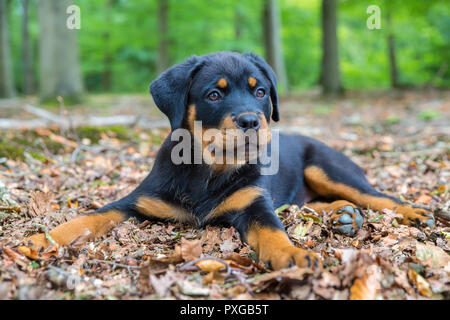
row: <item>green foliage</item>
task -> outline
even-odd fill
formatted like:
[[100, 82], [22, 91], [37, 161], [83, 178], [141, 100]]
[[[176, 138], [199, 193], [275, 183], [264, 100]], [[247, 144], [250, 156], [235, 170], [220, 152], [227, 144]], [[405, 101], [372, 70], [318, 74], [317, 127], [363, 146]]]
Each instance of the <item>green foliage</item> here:
[[[390, 86], [387, 38], [389, 30], [394, 34], [400, 83], [404, 85], [419, 86], [431, 84], [441, 87], [450, 87], [450, 7], [447, 0], [412, 0], [406, 3], [400, 0], [340, 0], [338, 8], [338, 31], [341, 77], [345, 88], [385, 88]], [[81, 9], [81, 30], [77, 31], [79, 36], [80, 56], [85, 87], [91, 92], [147, 92], [149, 83], [157, 76], [158, 21], [156, 0], [143, 1], [133, 0], [75, 0]], [[262, 40], [262, 1], [256, 0], [241, 1], [197, 0], [169, 0], [169, 59], [171, 64], [177, 63], [194, 54], [199, 55], [221, 50], [252, 51], [264, 55]], [[313, 87], [318, 83], [322, 53], [321, 34], [321, 0], [280, 0], [283, 48], [288, 77], [292, 88], [296, 90]], [[21, 1], [13, 1], [11, 20], [12, 55], [14, 59], [15, 82], [20, 91], [22, 79], [21, 46]], [[38, 64], [38, 39], [39, 31], [36, 13], [36, 1], [31, 1], [30, 33], [32, 37], [36, 76], [39, 71]], [[367, 7], [374, 4], [381, 7], [381, 30], [370, 30], [366, 27]], [[387, 25], [386, 14], [391, 11], [392, 25]]]
[[428, 109], [419, 113], [418, 118], [425, 121], [429, 121], [440, 118], [441, 117], [441, 113], [435, 110]]
[[96, 127], [88, 126], [83, 126], [85, 127], [80, 127], [76, 129], [77, 134], [80, 139], [86, 138], [90, 140], [92, 143], [96, 144], [101, 139], [102, 133], [106, 133], [109, 136], [114, 137], [120, 140], [132, 140], [136, 138], [134, 134], [130, 129], [123, 126]]

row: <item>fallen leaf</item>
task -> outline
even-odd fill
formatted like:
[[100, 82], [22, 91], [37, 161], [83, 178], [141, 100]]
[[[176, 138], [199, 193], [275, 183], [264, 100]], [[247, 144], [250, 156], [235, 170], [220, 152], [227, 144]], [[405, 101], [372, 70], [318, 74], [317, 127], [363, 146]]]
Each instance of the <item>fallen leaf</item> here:
[[428, 244], [423, 244], [418, 242], [416, 245], [416, 256], [420, 261], [428, 266], [433, 269], [444, 268], [450, 268], [450, 256], [442, 249], [434, 245]]
[[348, 264], [354, 260], [358, 255], [358, 250], [357, 250], [353, 248], [350, 248], [346, 249], [335, 249], [334, 252], [336, 256], [340, 261], [343, 264]]
[[25, 257], [13, 250], [5, 246], [3, 246], [2, 249], [3, 252], [8, 256], [17, 264], [24, 268], [28, 265], [29, 261]]
[[58, 251], [59, 245], [57, 244], [55, 244], [46, 249], [45, 252], [42, 253], [41, 256], [43, 259], [47, 259], [54, 256], [58, 256]]
[[237, 264], [247, 267], [252, 265], [253, 264], [253, 260], [247, 257], [242, 256], [236, 252], [233, 252], [228, 255], [224, 256], [224, 259], [227, 260], [231, 260]]
[[416, 200], [415, 202], [421, 204], [428, 204], [432, 199], [433, 198], [425, 194], [421, 194]]
[[350, 300], [376, 300], [377, 293], [380, 287], [379, 281], [380, 275], [379, 269], [377, 265], [372, 265], [367, 268], [367, 272], [361, 277], [355, 280], [354, 283], [350, 289]]
[[415, 271], [411, 268], [408, 272], [408, 275], [411, 280], [415, 285], [419, 293], [423, 296], [427, 297], [431, 297], [433, 294], [431, 290], [430, 286], [426, 280]]
[[52, 205], [53, 193], [51, 192], [35, 191], [37, 192], [31, 192], [31, 198], [28, 204], [28, 214], [33, 217], [43, 215], [48, 213], [52, 211], [53, 209]]
[[202, 253], [202, 249], [201, 242], [200, 240], [187, 240], [184, 238], [182, 238], [181, 243], [181, 255], [184, 261], [190, 261], [199, 258]]
[[73, 199], [69, 198], [67, 200], [67, 206], [70, 208], [78, 208], [79, 205], [77, 200], [73, 201], [71, 200]]
[[24, 255], [27, 257], [32, 259], [35, 260], [39, 258], [39, 256], [38, 252], [34, 249], [30, 247], [26, 246], [19, 246], [17, 249]]
[[166, 296], [168, 292], [170, 287], [174, 284], [174, 277], [169, 273], [166, 274], [159, 277], [159, 278], [154, 275], [150, 274], [149, 276], [151, 285], [159, 297], [162, 298]]
[[311, 219], [304, 224], [302, 222], [297, 225], [294, 229], [291, 235], [294, 238], [298, 240], [304, 237], [306, 237], [305, 236], [313, 224], [314, 223]]
[[230, 240], [225, 240], [220, 246], [220, 248], [221, 252], [225, 253], [229, 252], [233, 252], [239, 245], [236, 243]]

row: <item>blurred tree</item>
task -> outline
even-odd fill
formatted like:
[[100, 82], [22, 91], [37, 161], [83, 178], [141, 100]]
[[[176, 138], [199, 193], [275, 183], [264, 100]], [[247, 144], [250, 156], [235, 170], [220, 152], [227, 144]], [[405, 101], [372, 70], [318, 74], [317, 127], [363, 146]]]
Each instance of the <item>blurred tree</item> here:
[[[234, 9], [234, 26], [235, 42], [239, 43], [242, 37], [243, 30], [244, 26], [244, 15], [242, 6], [239, 4], [237, 4]], [[240, 51], [237, 48], [236, 51]]]
[[11, 50], [9, 32], [9, 10], [10, 0], [0, 0], [0, 98], [7, 98], [15, 96], [14, 80], [13, 75], [12, 69]]
[[157, 69], [158, 73], [162, 73], [164, 71], [170, 66], [169, 51], [168, 29], [169, 21], [169, 0], [158, 0], [158, 13], [157, 11], [158, 19], [158, 34], [159, 38], [158, 47], [158, 54]]
[[390, 71], [390, 77], [391, 85], [394, 89], [399, 87], [399, 80], [397, 63], [395, 47], [395, 40], [394, 35], [392, 31], [392, 26], [391, 13], [389, 9], [388, 10], [386, 14], [386, 22], [388, 30], [387, 39], [388, 47], [388, 51]]
[[337, 7], [336, 0], [322, 0], [322, 44], [323, 48], [321, 72], [321, 83], [324, 95], [335, 95], [342, 92], [342, 88], [340, 79], [339, 62], [337, 32]]
[[281, 29], [281, 19], [277, 1], [275, 0], [265, 0], [265, 3], [263, 11], [263, 33], [265, 52], [267, 62], [272, 66], [278, 78], [278, 82], [283, 90], [289, 91], [289, 85], [287, 77], [282, 48]]
[[[112, 70], [114, 61], [113, 60], [113, 53], [111, 47], [111, 32], [110, 28], [106, 28], [102, 34], [104, 42], [103, 51], [103, 65], [104, 65], [102, 77], [103, 88], [106, 92], [111, 91], [112, 86], [112, 82], [113, 72]], [[105, 5], [105, 21], [107, 25], [113, 25], [112, 16], [112, 12], [114, 8], [118, 1], [116, 0], [106, 0]]]
[[395, 11], [391, 2], [387, 2], [385, 10], [387, 15], [385, 15], [386, 19], [387, 39], [387, 43], [389, 63], [389, 71], [391, 87], [396, 88], [400, 87], [399, 79], [399, 75], [397, 61], [395, 44], [396, 42], [395, 40], [394, 29], [392, 21], [392, 13]]
[[68, 103], [76, 103], [82, 100], [83, 87], [81, 78], [78, 52], [77, 33], [76, 29], [72, 30], [67, 27], [67, 20], [69, 16], [66, 12], [67, 8], [73, 4], [73, 0], [38, 0], [38, 17], [40, 29], [39, 58], [40, 56], [40, 96], [42, 101], [54, 101], [55, 97], [60, 96], [66, 99]]
[[35, 90], [34, 81], [33, 59], [32, 52], [32, 45], [29, 30], [29, 10], [30, 0], [22, 0], [22, 7], [23, 11], [22, 20], [22, 69], [22, 89], [24, 94], [27, 95], [33, 94]]

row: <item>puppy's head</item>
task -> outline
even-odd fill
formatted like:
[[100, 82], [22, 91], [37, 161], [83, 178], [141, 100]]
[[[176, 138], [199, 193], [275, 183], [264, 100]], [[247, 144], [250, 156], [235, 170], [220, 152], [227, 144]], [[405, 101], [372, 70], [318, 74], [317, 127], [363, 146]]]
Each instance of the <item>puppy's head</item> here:
[[260, 57], [251, 53], [220, 52], [198, 57], [194, 56], [166, 71], [150, 85], [150, 91], [158, 108], [169, 118], [172, 130], [183, 128], [193, 130], [194, 121], [201, 121], [203, 130], [212, 128], [220, 130], [223, 134], [223, 141], [219, 141], [222, 147], [231, 136], [226, 133], [232, 131], [234, 136], [251, 131], [257, 132], [265, 130], [269, 131], [269, 138], [265, 140], [266, 145], [270, 140], [270, 131], [268, 127], [271, 118], [275, 121], [279, 120], [278, 100], [275, 74], [270, 66]]
[[254, 115], [263, 115], [267, 123], [271, 118], [275, 121], [279, 121], [278, 100], [275, 74], [270, 66], [259, 56], [251, 53], [242, 54], [231, 52], [220, 52], [199, 57], [193, 56], [182, 63], [174, 66], [163, 73], [150, 85], [150, 91], [158, 108], [169, 118], [173, 130], [182, 127], [186, 118], [189, 105], [195, 105], [196, 111], [196, 120], [202, 121], [205, 127], [218, 127], [227, 117], [231, 118], [238, 128], [245, 130], [258, 127], [262, 123]]

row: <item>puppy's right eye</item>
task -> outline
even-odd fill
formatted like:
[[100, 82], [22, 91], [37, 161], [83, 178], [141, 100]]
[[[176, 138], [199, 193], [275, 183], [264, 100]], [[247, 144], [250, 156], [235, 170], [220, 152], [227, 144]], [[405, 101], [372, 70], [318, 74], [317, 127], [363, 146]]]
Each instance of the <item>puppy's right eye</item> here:
[[212, 91], [212, 92], [207, 95], [209, 96], [207, 96], [209, 100], [213, 101], [217, 101], [220, 97], [220, 95], [218, 91]]

